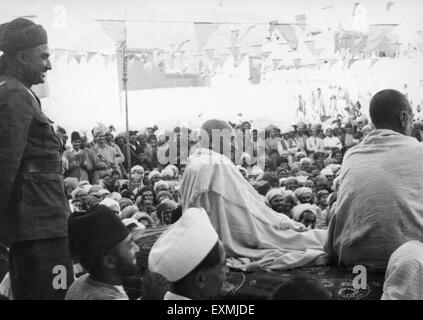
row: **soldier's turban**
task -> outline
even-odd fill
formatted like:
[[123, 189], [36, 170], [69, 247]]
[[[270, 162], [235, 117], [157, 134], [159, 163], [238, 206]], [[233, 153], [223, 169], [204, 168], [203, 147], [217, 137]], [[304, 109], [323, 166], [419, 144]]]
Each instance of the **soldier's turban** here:
[[0, 51], [11, 54], [15, 53], [21, 50], [31, 49], [40, 45], [47, 44], [48, 40], [46, 30], [40, 25], [38, 25], [31, 21], [27, 19], [23, 18], [18, 18], [6, 23], [0, 25]]

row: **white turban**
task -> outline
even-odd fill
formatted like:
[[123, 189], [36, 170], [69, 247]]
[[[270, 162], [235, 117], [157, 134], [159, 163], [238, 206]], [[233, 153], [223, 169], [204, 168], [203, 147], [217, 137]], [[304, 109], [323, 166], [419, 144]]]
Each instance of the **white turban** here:
[[149, 255], [148, 262], [149, 270], [161, 275], [171, 282], [175, 282], [183, 278], [196, 268], [210, 252], [219, 240], [218, 236], [210, 221], [207, 212], [202, 208], [190, 208], [183, 213], [182, 217], [165, 232], [161, 235], [152, 248]]
[[154, 170], [152, 171], [151, 171], [148, 177], [148, 180], [151, 180], [153, 177], [158, 176], [161, 178], [161, 173], [159, 171], [155, 170]]
[[139, 165], [137, 165], [131, 168], [131, 174], [136, 174], [136, 173], [141, 175], [144, 176], [144, 173], [145, 171], [143, 167]]
[[118, 202], [122, 199], [122, 197], [120, 193], [116, 192], [113, 192], [109, 194], [106, 198], [109, 198], [114, 200]]
[[158, 180], [160, 181], [157, 181], [154, 185], [153, 189], [155, 194], [157, 193], [157, 189], [161, 186], [166, 186], [168, 190], [169, 188], [169, 186], [167, 182], [162, 180]]
[[165, 168], [161, 171], [161, 177], [164, 178], [175, 178], [175, 174], [174, 170], [170, 169], [172, 168], [167, 167]]
[[320, 175], [322, 175], [326, 177], [329, 176], [333, 176], [334, 174], [332, 170], [328, 168], [324, 168], [326, 169], [321, 170]]
[[179, 169], [174, 165], [170, 164], [166, 166], [166, 169], [171, 169], [174, 173], [173, 177], [175, 177], [175, 178], [179, 176]]
[[93, 129], [93, 138], [96, 139], [97, 139], [99, 135], [105, 135], [109, 130], [110, 129], [103, 125], [99, 125]]
[[116, 211], [120, 213], [120, 206], [118, 202], [110, 198], [106, 198], [100, 202], [100, 205], [103, 205], [109, 208], [114, 211]]
[[300, 165], [301, 165], [307, 162], [309, 163], [313, 163], [313, 160], [309, 158], [302, 158], [300, 161]]
[[298, 221], [301, 219], [301, 215], [306, 211], [311, 211], [316, 217], [317, 219], [317, 214], [318, 208], [316, 205], [312, 204], [299, 204], [293, 208], [292, 211], [293, 215], [293, 219], [296, 221]]
[[304, 184], [306, 182], [308, 178], [305, 176], [297, 176], [296, 178], [298, 183], [300, 184]]
[[298, 198], [306, 194], [310, 194], [313, 195], [313, 193], [312, 189], [311, 189], [307, 187], [303, 187], [296, 189], [294, 193], [297, 198]]
[[281, 190], [279, 189], [274, 188], [274, 189], [269, 190], [267, 194], [266, 195], [267, 200], [269, 204], [270, 204], [270, 203], [274, 197], [278, 196], [278, 195], [282, 197], [283, 196]]

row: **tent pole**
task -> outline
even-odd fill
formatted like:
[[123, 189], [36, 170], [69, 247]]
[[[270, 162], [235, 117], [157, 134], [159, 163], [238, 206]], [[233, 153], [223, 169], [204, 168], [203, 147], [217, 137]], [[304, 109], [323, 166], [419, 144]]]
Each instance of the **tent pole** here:
[[128, 91], [127, 87], [128, 75], [127, 65], [128, 67], [127, 44], [127, 36], [126, 23], [125, 26], [125, 39], [123, 45], [123, 80], [123, 84], [125, 99], [125, 106], [126, 128], [126, 144], [127, 170], [129, 183], [129, 187], [132, 193], [132, 187], [131, 166], [130, 148], [129, 133], [129, 123], [128, 100]]

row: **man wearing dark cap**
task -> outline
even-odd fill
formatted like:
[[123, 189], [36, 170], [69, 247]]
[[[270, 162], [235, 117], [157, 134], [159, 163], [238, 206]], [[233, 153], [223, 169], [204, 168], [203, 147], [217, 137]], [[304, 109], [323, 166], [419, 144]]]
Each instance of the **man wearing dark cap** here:
[[421, 194], [423, 187], [423, 146], [415, 139], [410, 136], [413, 118], [413, 114], [410, 104], [403, 94], [395, 90], [383, 90], [376, 94], [370, 102], [370, 117], [375, 128], [356, 146], [348, 150], [344, 159], [340, 175], [340, 182], [334, 214], [330, 222], [328, 238], [325, 249], [332, 257], [334, 263], [347, 266], [363, 265], [370, 269], [385, 272], [391, 254], [400, 246], [409, 240], [422, 239], [423, 229], [423, 201]]
[[81, 150], [81, 138], [79, 132], [72, 132], [71, 137], [71, 141], [72, 147], [64, 151], [63, 155], [63, 159], [65, 163], [65, 177], [73, 177], [78, 179], [78, 181], [89, 181], [88, 170], [87, 172], [88, 165], [88, 161], [87, 154]]
[[66, 300], [128, 300], [128, 297], [123, 288], [122, 281], [125, 277], [136, 275], [139, 269], [136, 263], [136, 254], [139, 250], [138, 246], [134, 243], [128, 230], [118, 217], [112, 210], [105, 206], [100, 205], [83, 214], [72, 214], [69, 219], [69, 239], [70, 249], [72, 256], [78, 259], [80, 263], [88, 273], [77, 279], [70, 287], [66, 296]]
[[[67, 232], [67, 219], [69, 209], [63, 185], [61, 153], [62, 143], [55, 133], [51, 122], [41, 110], [40, 101], [31, 90], [31, 86], [44, 82], [46, 72], [51, 70], [47, 40], [47, 33], [43, 27], [23, 18], [18, 18], [10, 22], [0, 25], [0, 51], [4, 52], [0, 59], [0, 233], [0, 242], [9, 247], [10, 262], [9, 267], [13, 296], [17, 299], [64, 299], [67, 287], [73, 280], [72, 266], [68, 251]], [[66, 270], [66, 283], [59, 286], [54, 286], [57, 265]]]

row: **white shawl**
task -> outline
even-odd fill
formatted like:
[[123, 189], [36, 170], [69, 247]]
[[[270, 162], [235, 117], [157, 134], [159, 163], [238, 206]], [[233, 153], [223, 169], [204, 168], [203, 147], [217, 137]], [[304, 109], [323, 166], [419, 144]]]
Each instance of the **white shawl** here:
[[323, 254], [323, 244], [328, 232], [321, 230], [316, 230], [301, 232], [293, 230], [305, 230], [303, 225], [293, 221], [283, 214], [278, 214], [266, 205], [262, 198], [250, 184], [245, 180], [232, 162], [226, 157], [207, 149], [200, 149], [191, 156], [181, 184], [182, 204], [184, 210], [191, 207], [203, 207], [208, 213], [211, 221], [224, 245], [228, 257], [234, 257], [235, 266], [245, 270], [269, 269], [278, 270], [300, 267], [308, 264]]

